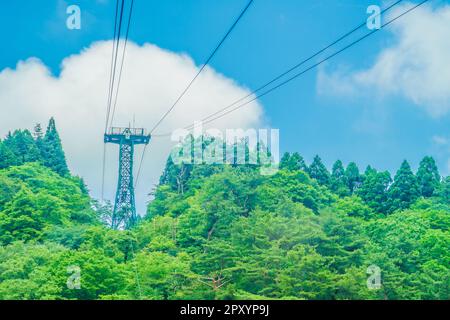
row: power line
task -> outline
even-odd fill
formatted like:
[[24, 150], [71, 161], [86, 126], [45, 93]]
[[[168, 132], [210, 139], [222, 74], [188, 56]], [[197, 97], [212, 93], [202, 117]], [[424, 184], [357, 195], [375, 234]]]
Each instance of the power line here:
[[134, 0], [131, 0], [130, 8], [127, 27], [122, 56], [121, 64], [118, 79], [117, 87], [113, 106], [113, 110], [110, 123], [110, 126], [112, 126], [114, 120], [117, 102], [119, 90], [123, 68], [125, 57], [125, 53], [126, 51], [129, 34], [130, 27], [132, 18], [133, 8], [134, 4]]
[[[116, 46], [114, 60], [114, 64], [113, 68], [112, 77], [111, 88], [108, 100], [109, 104], [108, 106], [107, 121], [106, 123], [108, 126], [112, 100], [113, 95], [115, 82], [116, 72], [117, 62], [119, 47], [120, 39], [122, 24], [123, 17], [124, 5], [125, 0], [122, 0], [121, 5], [120, 16], [116, 41]], [[106, 131], [107, 127], [105, 130]]]
[[135, 182], [134, 187], [136, 189], [139, 179], [141, 172], [142, 167], [145, 156], [146, 150], [148, 145], [145, 145], [143, 149], [143, 151], [140, 160], [137, 173]]
[[325, 58], [299, 73], [272, 88], [244, 103], [230, 110], [225, 113], [214, 118], [204, 122], [206, 124], [216, 120], [240, 108], [245, 106], [254, 101], [264, 96], [286, 84], [320, 65], [358, 43], [377, 32], [412, 11], [418, 7], [429, 1], [430, 0], [425, 0], [407, 10], [398, 16], [392, 19], [385, 24], [381, 25], [379, 29], [376, 29], [353, 42], [341, 49], [329, 56]]
[[299, 73], [284, 81], [283, 82], [246, 102], [232, 109], [221, 115], [209, 120], [203, 123], [205, 124], [209, 123], [218, 119], [262, 97], [277, 89], [295, 79], [309, 71], [315, 68], [353, 46], [377, 32], [412, 11], [418, 7], [429, 1], [430, 0], [425, 0], [407, 10], [398, 16], [392, 19], [385, 24], [381, 25], [379, 29], [376, 29], [369, 33], [356, 40], [348, 45], [311, 66]]
[[113, 74], [113, 70], [115, 51], [115, 45], [117, 30], [117, 25], [119, 6], [119, 0], [116, 1], [115, 15], [114, 30], [113, 41], [111, 58], [110, 73], [110, 77], [108, 90], [107, 99], [106, 111], [105, 132], [105, 134], [108, 126], [109, 118], [110, 101], [111, 93], [111, 87]]
[[[348, 45], [311, 66], [299, 73], [298, 73], [274, 87], [255, 97], [248, 101], [225, 113], [207, 121], [206, 123], [212, 122], [256, 100], [259, 98], [264, 96], [279, 88], [309, 71], [313, 69], [346, 50], [367, 38], [382, 29], [391, 24], [400, 18], [424, 4], [430, 0], [423, 0], [423, 1], [402, 13], [381, 26], [380, 27], [354, 41]], [[144, 156], [144, 152], [141, 159], [141, 165]], [[164, 136], [162, 135], [152, 135], [155, 136]]]
[[163, 115], [150, 131], [151, 135], [154, 131], [169, 114], [175, 107], [187, 92], [198, 77], [209, 63], [213, 57], [228, 37], [253, 2], [253, 0], [250, 0], [246, 6], [237, 18], [224, 36], [218, 44], [214, 49], [205, 62], [194, 77], [189, 83], [172, 105]]
[[[150, 136], [154, 131], [169, 114], [175, 107], [187, 92], [217, 52], [228, 37], [241, 19], [252, 4], [254, 0], [250, 0], [233, 23], [216, 47], [214, 49], [202, 66], [197, 73], [182, 92], [172, 105], [163, 115], [160, 119], [153, 127], [150, 131]], [[146, 150], [146, 146], [144, 146], [143, 152], [141, 157], [135, 182], [135, 189], [137, 185], [139, 180], [142, 167], [143, 161], [145, 157]]]
[[[118, 19], [119, 11], [119, 0], [116, 0], [116, 7], [113, 42], [113, 47], [111, 59], [110, 74], [110, 80], [108, 93], [107, 112], [106, 117], [105, 134], [108, 128], [108, 124], [112, 126], [114, 119], [118, 97], [126, 51], [132, 17], [134, 2], [134, 0], [131, 1], [127, 26], [124, 44], [122, 54], [119, 74], [118, 77], [117, 87], [115, 91], [114, 104], [112, 99], [114, 94], [114, 84], [116, 76], [116, 68], [119, 48], [120, 42], [120, 38], [124, 8], [125, 0], [121, 1], [120, 19]], [[105, 171], [106, 163], [106, 143], [103, 152], [102, 175], [102, 186], [101, 197], [103, 203], [104, 197]], [[112, 115], [110, 121], [111, 107], [113, 107]]]
[[[119, 7], [119, 0], [116, 1], [115, 14], [114, 30], [113, 39], [112, 52], [111, 57], [110, 74], [110, 78], [108, 91], [106, 111], [105, 130], [105, 134], [108, 126], [110, 106], [110, 102], [112, 86], [113, 68], [115, 52], [115, 45], [117, 30], [118, 15]], [[103, 153], [102, 166], [102, 170], [101, 193], [101, 201], [103, 204], [104, 198], [105, 177], [106, 163], [106, 144], [104, 144]]]
[[101, 190], [101, 204], [103, 204], [104, 200], [105, 179], [106, 163], [106, 143], [104, 143], [103, 153], [102, 164], [102, 173]]
[[[360, 29], [366, 26], [366, 20], [337, 39], [326, 46], [282, 73], [266, 83], [244, 96], [223, 108], [209, 115], [201, 120], [203, 122], [215, 116], [232, 107], [237, 105], [241, 102], [254, 95], [285, 76], [316, 57], [354, 33]], [[387, 12], [395, 6], [404, 0], [399, 0], [397, 1], [380, 12], [377, 16]], [[154, 134], [153, 137], [158, 137], [169, 136], [171, 133], [167, 133], [163, 134]], [[195, 126], [192, 124], [184, 128], [190, 130]], [[257, 99], [257, 98], [245, 103], [247, 104]]]

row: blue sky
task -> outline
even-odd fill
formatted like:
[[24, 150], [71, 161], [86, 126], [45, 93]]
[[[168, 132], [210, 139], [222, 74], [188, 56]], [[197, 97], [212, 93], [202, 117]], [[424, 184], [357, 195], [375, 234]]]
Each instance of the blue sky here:
[[[271, 94], [261, 99], [267, 121], [271, 127], [280, 129], [281, 151], [298, 151], [309, 161], [318, 153], [329, 167], [337, 159], [357, 162], [362, 171], [368, 163], [380, 169], [396, 170], [403, 159], [408, 159], [415, 169], [423, 156], [429, 154], [435, 157], [443, 174], [449, 174], [450, 144], [450, 112], [434, 116], [402, 94], [387, 95], [382, 97], [378, 94], [348, 96], [318, 93], [318, 75], [320, 71], [332, 73], [341, 70], [357, 71], [371, 68], [383, 49], [395, 45], [399, 40], [390, 30], [383, 30], [328, 62], [322, 69], [312, 71]], [[366, 8], [372, 4], [386, 5], [385, 1], [369, 0], [328, 0], [310, 1], [288, 0], [256, 0], [252, 6], [213, 60], [210, 65], [225, 76], [233, 79], [240, 85], [251, 89], [255, 88], [335, 39], [366, 19]], [[5, 47], [0, 55], [0, 69], [14, 68], [19, 60], [37, 57], [50, 68], [54, 75], [59, 75], [61, 62], [65, 57], [78, 53], [93, 42], [112, 39], [114, 4], [113, 0], [83, 1], [23, 1], [19, 0], [0, 3], [0, 28]], [[129, 39], [139, 44], [152, 43], [162, 48], [191, 56], [200, 65], [245, 5], [247, 0], [209, 0], [183, 1], [177, 0], [151, 1], [135, 0], [135, 12]], [[71, 31], [63, 27], [67, 16], [64, 9], [71, 4], [78, 4], [82, 11], [82, 30]], [[432, 8], [441, 8], [449, 1], [432, 1]]]

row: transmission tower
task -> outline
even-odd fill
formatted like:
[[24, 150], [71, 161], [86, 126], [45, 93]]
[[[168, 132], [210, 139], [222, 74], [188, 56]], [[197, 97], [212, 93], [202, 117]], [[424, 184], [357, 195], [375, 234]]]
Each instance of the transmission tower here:
[[139, 128], [120, 128], [112, 127], [104, 136], [104, 142], [107, 143], [119, 144], [119, 167], [118, 182], [113, 213], [112, 217], [111, 226], [114, 229], [128, 229], [136, 223], [137, 219], [133, 179], [133, 169], [134, 147], [136, 145], [143, 144], [148, 145], [151, 136], [146, 134], [145, 129]]

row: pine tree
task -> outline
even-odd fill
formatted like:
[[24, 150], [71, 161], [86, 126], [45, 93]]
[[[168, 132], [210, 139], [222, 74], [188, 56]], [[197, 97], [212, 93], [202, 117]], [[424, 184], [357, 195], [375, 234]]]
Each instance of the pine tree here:
[[430, 197], [433, 195], [434, 191], [439, 185], [441, 178], [437, 167], [434, 159], [429, 156], [425, 156], [420, 163], [419, 168], [417, 172], [417, 180], [419, 184], [421, 195], [425, 197]]
[[392, 181], [389, 171], [382, 172], [378, 172], [371, 168], [366, 171], [363, 182], [360, 188], [356, 192], [365, 202], [369, 206], [377, 213], [386, 213], [388, 210], [388, 189]]
[[392, 212], [399, 209], [404, 209], [409, 208], [409, 206], [417, 200], [420, 195], [419, 184], [418, 186], [417, 180], [410, 167], [409, 163], [405, 159], [400, 168], [395, 175], [394, 182], [389, 189], [389, 211]]
[[11, 151], [5, 144], [0, 141], [0, 169], [3, 169], [16, 164], [16, 159], [14, 155]]
[[40, 123], [37, 123], [34, 128], [33, 137], [34, 135], [35, 140], [41, 140], [43, 137], [43, 131]]
[[328, 185], [330, 181], [330, 175], [324, 164], [322, 162], [321, 158], [317, 155], [316, 154], [312, 163], [308, 169], [308, 173], [310, 177], [316, 179], [319, 183], [320, 184], [324, 185]]
[[33, 162], [41, 160], [41, 156], [39, 150], [33, 137], [31, 133], [27, 130], [17, 130], [12, 133], [13, 134], [9, 133], [3, 143], [9, 150], [14, 156], [14, 165], [19, 165], [23, 164], [27, 162]]
[[351, 193], [354, 193], [359, 186], [361, 185], [362, 179], [361, 175], [360, 175], [358, 166], [354, 162], [350, 162], [345, 171], [345, 175], [347, 179], [347, 181], [348, 187]]
[[331, 178], [331, 183], [330, 187], [332, 191], [341, 196], [346, 196], [350, 194], [349, 190], [347, 186], [348, 185], [346, 176], [345, 175], [345, 170], [343, 164], [341, 160], [338, 160], [333, 164]]
[[182, 195], [186, 190], [186, 185], [190, 177], [193, 168], [193, 164], [187, 164], [183, 163], [179, 165], [174, 164], [172, 157], [169, 157], [166, 163], [166, 166], [162, 175], [160, 178], [160, 184], [162, 185], [164, 184], [170, 186], [172, 190], [176, 191]]
[[306, 164], [303, 157], [297, 152], [294, 152], [291, 157], [291, 161], [295, 164], [296, 170], [301, 170], [306, 172], [307, 168]]
[[450, 205], [450, 176], [447, 176], [440, 184], [436, 191], [437, 195], [438, 198], [444, 203], [448, 205]]
[[55, 119], [52, 117], [49, 122], [46, 132], [42, 140], [41, 152], [43, 164], [56, 172], [62, 176], [69, 174], [64, 152], [62, 147], [60, 138], [56, 128]]
[[286, 169], [290, 171], [301, 170], [306, 171], [307, 167], [303, 158], [298, 152], [296, 152], [291, 155], [287, 152], [285, 152], [280, 162], [280, 169]]
[[365, 173], [364, 171], [364, 175], [362, 179], [363, 181], [365, 178], [365, 176], [367, 176], [372, 173], [377, 173], [377, 170], [372, 167], [373, 166], [368, 165], [366, 168]]
[[282, 169], [288, 169], [290, 157], [290, 153], [289, 152], [285, 152], [280, 160], [280, 163], [279, 168]]

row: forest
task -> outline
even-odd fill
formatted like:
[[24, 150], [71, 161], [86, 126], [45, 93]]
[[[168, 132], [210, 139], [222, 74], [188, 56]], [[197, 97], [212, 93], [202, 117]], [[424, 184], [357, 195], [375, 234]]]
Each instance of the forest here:
[[[370, 166], [363, 169], [353, 162], [345, 164], [337, 160], [329, 171], [318, 155], [309, 165], [297, 152], [283, 154], [278, 173], [268, 176], [261, 175], [257, 165], [175, 165], [169, 157], [158, 186], [153, 189], [146, 213], [133, 229], [127, 230], [114, 230], [109, 227], [112, 206], [91, 198], [83, 179], [70, 173], [54, 119], [50, 119], [45, 131], [38, 124], [32, 131], [19, 129], [10, 133], [0, 141], [0, 299], [245, 299], [347, 300], [352, 299], [450, 299], [450, 177], [441, 176], [433, 158], [426, 155], [414, 171], [406, 159], [393, 174]], [[367, 284], [377, 269], [380, 281], [375, 287]]]

